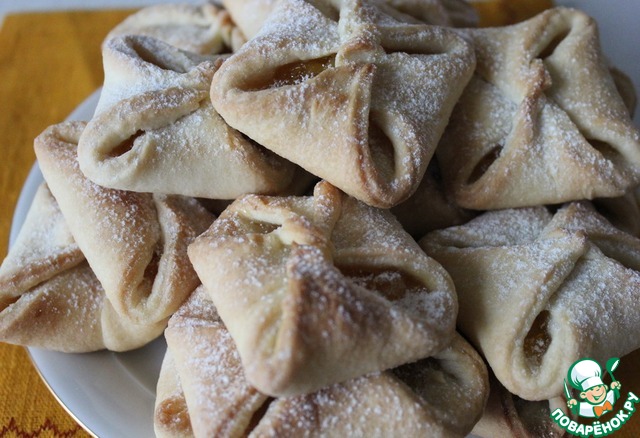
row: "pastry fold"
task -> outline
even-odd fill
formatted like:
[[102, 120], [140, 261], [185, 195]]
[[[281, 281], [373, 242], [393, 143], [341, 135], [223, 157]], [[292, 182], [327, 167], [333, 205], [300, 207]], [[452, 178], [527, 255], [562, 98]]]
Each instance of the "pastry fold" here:
[[104, 349], [123, 351], [140, 347], [160, 335], [167, 321], [144, 325], [135, 324], [117, 314], [105, 296], [104, 291], [74, 240], [58, 206], [46, 185], [42, 184], [38, 189], [17, 240], [0, 267], [0, 341], [21, 345], [65, 352], [86, 352]]
[[510, 393], [490, 374], [489, 378], [490, 386], [489, 398], [481, 419], [476, 424], [471, 433], [473, 437], [488, 438], [511, 438], [515, 437], [524, 438], [558, 438], [570, 436], [554, 423], [550, 414], [558, 407], [566, 409], [566, 400], [562, 397], [558, 397], [552, 400], [532, 401], [524, 400]]
[[249, 382], [265, 394], [286, 395], [305, 393], [370, 372], [388, 369], [432, 355], [448, 345], [454, 332], [457, 304], [453, 286], [447, 273], [424, 253], [388, 212], [370, 207], [347, 196], [324, 181], [316, 186], [313, 197], [274, 198], [249, 195], [235, 201], [188, 249], [190, 259], [236, 344]]
[[[374, 0], [369, 2], [396, 19], [403, 22], [414, 24], [422, 23], [441, 26], [472, 27], [478, 24], [478, 15], [474, 7], [464, 0]], [[279, 0], [223, 0], [224, 6], [238, 26], [249, 39], [255, 37], [278, 5]], [[334, 20], [338, 19], [339, 11], [336, 5], [342, 3], [329, 0], [314, 0], [309, 2], [326, 15], [331, 16]]]
[[465, 209], [457, 205], [445, 191], [443, 186], [441, 172], [437, 160], [433, 157], [422, 180], [414, 194], [409, 198], [391, 209], [392, 214], [396, 217], [406, 231], [417, 239], [432, 231], [462, 224], [476, 216], [477, 212]]
[[290, 186], [296, 167], [253, 143], [239, 132], [229, 127], [213, 108], [209, 98], [211, 79], [222, 60], [221, 56], [203, 56], [182, 50], [154, 38], [137, 35], [126, 35], [108, 39], [102, 47], [105, 80], [96, 112], [81, 136], [78, 149], [78, 160], [83, 173], [94, 182], [103, 186], [122, 190], [181, 195], [217, 199], [232, 199], [242, 194], [251, 192], [272, 194]]
[[452, 30], [433, 26], [404, 23], [385, 13], [372, 2], [355, 0], [341, 1], [338, 15], [335, 8], [321, 8], [300, 0], [286, 0], [279, 3], [258, 35], [225, 61], [213, 78], [211, 92], [213, 105], [227, 123], [275, 153], [293, 162], [367, 204], [387, 208], [407, 199], [416, 189], [422, 178], [455, 104], [471, 76], [475, 61], [471, 47]]
[[[234, 437], [283, 436], [462, 436], [469, 432], [482, 413], [488, 394], [488, 384], [486, 367], [476, 352], [459, 335], [455, 335], [451, 345], [433, 357], [389, 371], [367, 375], [305, 395], [272, 399], [258, 392], [246, 380], [238, 352], [232, 339], [204, 288], [198, 288], [180, 310], [171, 318], [165, 334], [167, 341], [167, 366], [175, 367], [177, 378], [163, 371], [158, 385], [163, 388], [177, 381], [181, 383], [195, 437], [222, 436]], [[161, 418], [170, 423], [167, 411], [156, 410], [156, 425]], [[163, 400], [158, 399], [157, 406], [167, 406]]]
[[144, 35], [161, 40], [180, 49], [203, 55], [221, 53], [237, 50], [245, 41], [244, 36], [232, 21], [228, 12], [213, 4], [207, 3], [196, 5], [183, 3], [179, 4], [162, 4], [146, 7], [131, 15], [111, 30], [104, 41], [120, 35]]
[[561, 395], [567, 369], [578, 359], [587, 357], [604, 362], [611, 357], [620, 357], [640, 346], [640, 240], [615, 228], [586, 202], [568, 204], [552, 215], [545, 207], [506, 210], [486, 213], [464, 225], [430, 233], [420, 243], [427, 253], [441, 263], [453, 278], [459, 298], [460, 307], [458, 328], [485, 357], [500, 382], [511, 392], [526, 400], [547, 400]]
[[523, 23], [501, 28], [471, 29], [463, 31], [476, 49], [477, 65], [475, 73], [452, 114], [450, 123], [437, 150], [447, 189], [459, 205], [467, 208], [483, 210], [533, 206], [600, 197], [620, 196], [640, 182], [640, 133], [631, 120], [629, 112], [617, 89], [599, 45], [596, 21], [579, 11], [562, 7], [546, 11]]
[[193, 239], [208, 227], [215, 218], [193, 198], [129, 192], [104, 188], [89, 181], [80, 171], [77, 160], [77, 142], [85, 126], [85, 122], [65, 122], [48, 128], [35, 139], [35, 149], [42, 172], [70, 227], [72, 235], [94, 271], [115, 310], [139, 323], [154, 323], [165, 319], [172, 314], [200, 282], [187, 257], [187, 247]]

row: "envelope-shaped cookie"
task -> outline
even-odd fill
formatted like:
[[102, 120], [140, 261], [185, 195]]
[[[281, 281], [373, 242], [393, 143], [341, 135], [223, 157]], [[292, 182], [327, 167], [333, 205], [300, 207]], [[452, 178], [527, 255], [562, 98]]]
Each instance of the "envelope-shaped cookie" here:
[[408, 198], [416, 189], [422, 178], [455, 104], [471, 75], [474, 65], [474, 54], [469, 45], [452, 30], [420, 24], [403, 23], [384, 13], [371, 2], [352, 0], [340, 2], [339, 16], [300, 0], [287, 0], [279, 3], [258, 35], [225, 61], [213, 78], [211, 92], [213, 105], [227, 123], [270, 150], [324, 179], [350, 195], [370, 205], [388, 208]]
[[163, 320], [172, 314], [200, 282], [187, 257], [186, 249], [193, 239], [211, 224], [213, 217], [193, 198], [129, 192], [104, 188], [89, 181], [80, 171], [76, 157], [77, 144], [85, 122], [66, 122], [48, 128], [36, 138], [35, 149], [42, 172], [71, 230], [73, 236], [105, 290], [107, 296], [117, 312], [141, 323], [151, 323]]
[[121, 351], [137, 348], [149, 342], [161, 334], [167, 320], [148, 325], [134, 324], [117, 314], [105, 296], [104, 291], [75, 242], [55, 200], [43, 183], [37, 191], [18, 238], [0, 267], [0, 341], [27, 346], [67, 352], [85, 352], [106, 349]]
[[552, 215], [545, 207], [504, 210], [484, 214], [464, 225], [430, 233], [421, 242], [422, 247], [445, 267], [454, 280], [460, 303], [458, 327], [485, 357], [500, 382], [511, 392], [527, 400], [548, 400], [562, 394], [565, 374], [574, 361], [587, 357], [604, 362], [611, 357], [620, 357], [640, 347], [640, 240], [615, 228], [586, 202], [569, 204]]
[[209, 99], [211, 78], [222, 60], [219, 56], [202, 56], [182, 50], [150, 37], [137, 35], [126, 35], [109, 39], [103, 46], [103, 57], [105, 80], [96, 113], [83, 132], [79, 142], [78, 157], [82, 171], [90, 179], [99, 185], [124, 190], [181, 195], [219, 199], [231, 199], [245, 193], [275, 193], [291, 184], [296, 167], [257, 145], [237, 131], [229, 127], [213, 108]]
[[501, 28], [471, 29], [464, 32], [476, 48], [477, 64], [475, 73], [452, 114], [451, 121], [437, 151], [447, 189], [462, 207], [482, 210], [531, 206], [622, 195], [640, 182], [640, 133], [631, 120], [629, 112], [617, 89], [600, 49], [595, 21], [577, 10], [559, 8], [546, 11], [523, 23]]
[[[236, 347], [204, 289], [198, 288], [181, 309], [171, 318], [166, 333], [168, 350], [163, 368], [173, 366], [181, 384], [194, 435], [198, 437], [219, 436], [239, 437], [278, 436], [462, 436], [468, 433], [480, 416], [486, 401], [488, 385], [486, 368], [476, 352], [458, 335], [454, 336], [452, 345], [433, 357], [383, 373], [376, 373], [324, 388], [315, 393], [291, 397], [270, 398], [256, 391], [246, 380]], [[157, 431], [159, 422], [170, 424], [173, 401], [179, 399], [178, 395], [157, 398], [155, 422]], [[158, 387], [175, 386], [176, 378], [163, 370]], [[177, 387], [171, 394], [180, 394]]]
[[235, 201], [188, 249], [190, 259], [236, 344], [249, 382], [263, 393], [278, 395], [308, 393], [333, 383], [394, 367], [432, 355], [448, 345], [454, 332], [456, 312], [456, 295], [447, 273], [424, 253], [388, 212], [370, 207], [347, 196], [326, 182], [317, 184], [313, 197], [264, 197], [248, 195]]
[[[372, 0], [370, 3], [396, 19], [403, 22], [412, 24], [423, 23], [442, 26], [471, 27], [476, 25], [478, 21], [478, 16], [473, 6], [463, 0]], [[223, 0], [223, 4], [246, 37], [250, 39], [256, 36], [278, 4], [280, 0]], [[340, 12], [336, 5], [340, 3], [327, 0], [309, 2], [325, 14], [337, 20]]]
[[180, 49], [204, 55], [222, 53], [235, 50], [245, 42], [245, 37], [232, 21], [228, 12], [210, 3], [195, 5], [182, 3], [180, 4], [159, 4], [144, 8], [131, 15], [110, 31], [104, 41], [120, 35], [146, 35], [163, 41]]

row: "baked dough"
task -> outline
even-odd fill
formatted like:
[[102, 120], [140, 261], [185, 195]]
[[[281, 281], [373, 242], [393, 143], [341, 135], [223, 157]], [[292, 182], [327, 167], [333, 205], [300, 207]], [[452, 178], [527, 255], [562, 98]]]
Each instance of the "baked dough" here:
[[510, 393], [490, 374], [490, 392], [488, 401], [482, 417], [474, 427], [471, 433], [473, 437], [484, 438], [560, 438], [569, 436], [554, 423], [550, 415], [557, 408], [563, 408], [566, 412], [566, 400], [560, 396], [552, 400], [534, 401], [524, 400]]
[[[370, 0], [369, 2], [386, 13], [401, 21], [414, 24], [423, 23], [442, 26], [471, 27], [477, 25], [479, 17], [474, 7], [464, 0]], [[280, 0], [222, 0], [223, 4], [245, 35], [250, 39], [257, 35], [266, 21], [276, 8]], [[337, 22], [339, 14], [338, 6], [346, 1], [317, 0], [307, 1]]]
[[546, 11], [523, 23], [502, 28], [472, 29], [463, 31], [476, 48], [477, 64], [475, 73], [454, 111], [448, 128], [437, 150], [447, 189], [462, 207], [482, 210], [553, 204], [574, 200], [621, 196], [640, 182], [640, 133], [631, 120], [629, 112], [616, 88], [599, 46], [596, 22], [583, 13], [573, 9], [558, 8]]
[[436, 159], [434, 157], [430, 162], [426, 172], [416, 191], [410, 198], [394, 207], [390, 210], [407, 232], [417, 239], [431, 231], [465, 223], [477, 215], [475, 211], [464, 209], [457, 205], [445, 191], [442, 182], [441, 172]]
[[[170, 319], [165, 335], [167, 342], [167, 354], [172, 357], [187, 406], [193, 432], [196, 437], [210, 437], [214, 436], [241, 437], [250, 428], [253, 415], [268, 400], [268, 396], [260, 393], [248, 384], [234, 342], [221, 321], [214, 306], [203, 287], [199, 287], [176, 313]], [[168, 413], [156, 409], [156, 422]], [[162, 378], [157, 385], [165, 385]]]
[[640, 347], [640, 240], [615, 228], [586, 202], [568, 204], [553, 214], [543, 207], [504, 210], [486, 213], [464, 225], [430, 233], [420, 243], [426, 252], [441, 263], [453, 278], [459, 298], [460, 308], [458, 328], [484, 356], [500, 382], [511, 392], [526, 400], [549, 400], [563, 393], [563, 380], [571, 364], [581, 358], [588, 357], [603, 363], [611, 357], [620, 357]]
[[156, 396], [154, 408], [154, 417], [153, 421], [155, 436], [157, 438], [189, 438], [194, 436], [189, 413], [179, 374], [176, 368], [175, 361], [171, 350], [167, 349], [163, 358], [156, 388]]
[[35, 149], [42, 172], [70, 227], [73, 237], [84, 254], [117, 312], [139, 323], [149, 324], [164, 320], [172, 314], [199, 283], [187, 256], [187, 245], [211, 224], [214, 218], [194, 198], [128, 192], [100, 187], [84, 177], [77, 164], [77, 142], [86, 124], [82, 122], [65, 122], [48, 128], [35, 139]]
[[417, 189], [455, 104], [472, 74], [475, 59], [472, 48], [452, 30], [433, 26], [403, 23], [383, 12], [371, 2], [345, 1], [339, 7], [339, 21], [333, 20], [337, 15], [301, 0], [284, 0], [279, 3], [258, 35], [225, 61], [213, 78], [211, 92], [213, 105], [227, 123], [267, 148], [331, 183], [350, 195], [370, 205], [388, 208], [408, 198]]
[[160, 4], [146, 7], [131, 15], [110, 31], [104, 41], [120, 35], [146, 35], [163, 41], [180, 49], [204, 55], [221, 53], [237, 50], [245, 41], [245, 37], [232, 21], [228, 12], [210, 3], [195, 5], [182, 3], [180, 4]]
[[370, 207], [347, 196], [326, 182], [317, 184], [313, 197], [265, 197], [248, 195], [237, 200], [188, 249], [190, 259], [236, 344], [249, 382], [264, 394], [287, 395], [306, 393], [371, 372], [388, 369], [432, 355], [449, 345], [455, 329], [456, 297], [450, 278], [442, 267], [426, 256], [388, 212]]
[[21, 345], [65, 352], [86, 352], [104, 349], [123, 351], [143, 346], [161, 334], [167, 320], [149, 325], [133, 324], [116, 313], [110, 303], [105, 297], [105, 293], [74, 240], [55, 200], [44, 183], [43, 184], [38, 188], [18, 238], [0, 267], [0, 341]]
[[[324, 437], [365, 436], [377, 437], [396, 436], [463, 436], [469, 432], [482, 413], [489, 392], [486, 367], [476, 352], [458, 335], [454, 336], [452, 345], [433, 357], [383, 373], [376, 373], [324, 388], [313, 394], [271, 399], [252, 388], [244, 377], [242, 365], [234, 343], [204, 289], [198, 288], [181, 309], [172, 317], [166, 330], [167, 352], [182, 384], [194, 435], [198, 437], [221, 436], [233, 437], [290, 436]], [[159, 385], [166, 386], [163, 375], [169, 382], [177, 380], [163, 370]], [[156, 411], [156, 421], [161, 417], [170, 422], [165, 412]]]
[[230, 199], [249, 192], [274, 194], [290, 185], [294, 176], [296, 167], [253, 143], [237, 131], [229, 127], [213, 108], [208, 98], [211, 78], [222, 60], [220, 56], [202, 56], [181, 50], [148, 36], [129, 35], [111, 38], [103, 46], [105, 81], [95, 114], [80, 138], [78, 154], [81, 169], [88, 178], [102, 186], [123, 190], [191, 196], [218, 199]]

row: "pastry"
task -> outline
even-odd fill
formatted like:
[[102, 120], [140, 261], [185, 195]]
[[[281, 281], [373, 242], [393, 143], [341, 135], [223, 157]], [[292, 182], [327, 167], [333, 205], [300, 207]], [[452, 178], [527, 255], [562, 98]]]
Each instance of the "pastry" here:
[[261, 392], [271, 395], [291, 395], [311, 392], [333, 383], [394, 367], [435, 354], [449, 344], [454, 332], [456, 313], [456, 296], [448, 275], [439, 265], [425, 255], [388, 212], [370, 207], [347, 196], [326, 182], [317, 184], [313, 197], [269, 197], [250, 195], [240, 198], [224, 211], [211, 227], [188, 247], [189, 257], [237, 346], [249, 382]]
[[139, 323], [154, 323], [165, 319], [172, 314], [200, 282], [189, 262], [186, 251], [187, 245], [213, 222], [213, 216], [192, 198], [129, 192], [100, 187], [85, 178], [79, 168], [76, 157], [77, 142], [86, 123], [82, 122], [65, 122], [48, 128], [35, 139], [35, 149], [42, 172], [70, 227], [73, 236], [105, 290], [106, 295], [117, 312]]
[[549, 414], [559, 407], [566, 409], [565, 401], [561, 396], [552, 400], [532, 401], [524, 400], [510, 393], [490, 374], [490, 392], [487, 404], [482, 417], [474, 427], [471, 433], [473, 437], [486, 438], [554, 438], [569, 437], [567, 433], [561, 430], [553, 421]]
[[563, 394], [563, 380], [571, 364], [582, 357], [604, 362], [611, 357], [620, 357], [640, 347], [640, 240], [615, 228], [586, 202], [568, 204], [553, 214], [544, 207], [504, 210], [486, 213], [463, 225], [433, 232], [421, 239], [421, 245], [429, 255], [439, 261], [452, 276], [458, 293], [460, 308], [457, 327], [484, 356], [500, 382], [512, 393], [526, 400], [548, 400]]
[[[184, 305], [172, 316], [165, 332], [167, 343], [167, 352], [172, 358], [186, 404], [191, 425], [194, 435], [198, 437], [225, 436], [243, 436], [250, 426], [255, 412], [259, 411], [269, 398], [247, 383], [234, 341], [225, 328], [204, 288], [198, 287]], [[155, 421], [156, 426], [162, 418], [172, 419], [171, 412], [166, 411], [167, 402], [157, 402]], [[160, 378], [158, 385], [166, 385], [166, 378]], [[168, 373], [174, 380], [176, 374]]]
[[428, 25], [403, 23], [386, 14], [372, 2], [355, 0], [342, 2], [338, 16], [301, 0], [286, 0], [279, 3], [258, 35], [225, 61], [213, 78], [211, 92], [213, 105], [227, 123], [267, 148], [329, 182], [350, 195], [370, 205], [388, 208], [406, 199], [415, 191], [423, 176], [454, 105], [468, 81], [474, 66], [474, 54], [469, 45], [452, 30]]
[[574, 9], [557, 8], [546, 11], [523, 23], [502, 28], [472, 29], [463, 31], [476, 48], [477, 64], [475, 73], [452, 114], [450, 123], [437, 150], [438, 157], [447, 190], [461, 207], [483, 210], [554, 204], [574, 200], [621, 196], [640, 182], [640, 133], [631, 120], [628, 109], [617, 90], [599, 46], [596, 22], [583, 13]]
[[[412, 23], [423, 23], [444, 26], [469, 27], [475, 26], [479, 19], [474, 7], [464, 0], [374, 0], [370, 2], [398, 19]], [[257, 35], [266, 21], [276, 8], [280, 0], [223, 0], [223, 4], [244, 34], [250, 39]], [[343, 1], [319, 0], [307, 1], [328, 16], [337, 21], [339, 14], [339, 5], [347, 3]]]
[[104, 349], [123, 351], [140, 347], [160, 335], [167, 321], [146, 325], [135, 324], [117, 314], [105, 296], [104, 291], [74, 240], [55, 200], [46, 186], [42, 184], [37, 191], [18, 238], [0, 267], [0, 341], [21, 345], [65, 352], [86, 352]]
[[245, 42], [245, 38], [241, 31], [234, 25], [228, 12], [213, 4], [207, 3], [196, 5], [183, 3], [181, 4], [160, 4], [146, 7], [131, 15], [110, 31], [104, 41], [120, 35], [144, 35], [156, 38], [183, 50], [203, 55], [222, 53], [236, 50]]
[[211, 78], [222, 60], [221, 56], [202, 56], [181, 50], [148, 36], [126, 35], [109, 39], [103, 46], [105, 80], [96, 113], [82, 134], [78, 149], [78, 160], [83, 173], [94, 182], [103, 186], [122, 190], [182, 195], [218, 199], [231, 199], [248, 192], [267, 193], [274, 194], [290, 185], [295, 174], [295, 166], [256, 145], [237, 131], [229, 127], [213, 108], [208, 98]]
[[434, 230], [462, 224], [473, 218], [478, 212], [461, 208], [446, 194], [442, 185], [441, 171], [435, 158], [430, 162], [426, 172], [417, 190], [410, 198], [394, 207], [390, 210], [407, 232], [417, 239]]
[[[370, 436], [374, 437], [397, 436], [462, 436], [469, 432], [480, 416], [485, 404], [488, 390], [487, 372], [484, 364], [475, 351], [458, 335], [454, 337], [451, 346], [431, 358], [381, 373], [375, 373], [324, 388], [315, 393], [291, 397], [270, 398], [256, 391], [245, 379], [241, 362], [233, 341], [204, 289], [198, 288], [180, 310], [171, 318], [166, 333], [168, 350], [163, 367], [174, 366], [177, 375], [163, 370], [158, 387], [180, 380], [195, 437], [221, 436], [235, 437], [292, 436]], [[156, 410], [156, 426], [161, 418], [170, 424], [170, 411]], [[159, 401], [158, 405], [169, 406], [165, 401]]]
[[156, 438], [189, 438], [194, 436], [190, 417], [180, 379], [171, 350], [167, 349], [163, 358], [156, 388], [156, 396], [154, 410], [154, 430]]

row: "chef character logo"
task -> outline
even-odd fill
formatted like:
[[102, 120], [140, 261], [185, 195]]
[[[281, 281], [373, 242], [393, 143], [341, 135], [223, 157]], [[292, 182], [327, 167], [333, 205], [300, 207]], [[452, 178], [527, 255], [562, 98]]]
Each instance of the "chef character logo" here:
[[[613, 411], [615, 402], [620, 398], [620, 393], [621, 383], [616, 381], [612, 373], [619, 364], [619, 359], [613, 358], [606, 363], [607, 371], [613, 380], [609, 386], [604, 383], [602, 379], [603, 372], [601, 366], [595, 361], [591, 359], [582, 359], [577, 361], [569, 368], [565, 382], [565, 394], [567, 398], [567, 405], [573, 413], [585, 418], [599, 418], [605, 413]], [[572, 397], [567, 384], [567, 379], [572, 387], [579, 391], [579, 400]]]

